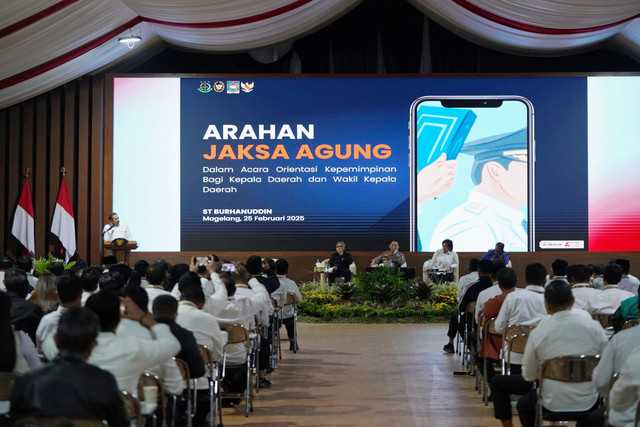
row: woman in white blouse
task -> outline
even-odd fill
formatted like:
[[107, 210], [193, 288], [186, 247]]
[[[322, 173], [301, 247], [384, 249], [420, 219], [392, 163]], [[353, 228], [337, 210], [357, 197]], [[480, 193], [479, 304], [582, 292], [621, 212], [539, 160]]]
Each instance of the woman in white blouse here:
[[456, 267], [458, 267], [459, 261], [458, 255], [453, 249], [453, 243], [449, 238], [442, 241], [442, 248], [435, 251], [430, 261], [428, 267], [430, 271], [429, 273], [432, 281], [439, 282], [451, 282], [454, 280], [454, 276], [453, 272]]

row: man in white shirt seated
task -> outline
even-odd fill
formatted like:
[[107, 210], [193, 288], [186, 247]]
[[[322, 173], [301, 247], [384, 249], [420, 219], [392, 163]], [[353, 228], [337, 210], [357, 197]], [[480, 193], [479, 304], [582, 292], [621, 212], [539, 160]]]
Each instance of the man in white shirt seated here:
[[551, 277], [547, 277], [547, 284], [553, 280], [567, 280], [566, 274], [566, 270], [568, 263], [566, 260], [558, 258], [552, 262], [551, 269]]
[[622, 277], [618, 285], [619, 289], [620, 289], [633, 293], [634, 295], [638, 295], [638, 288], [640, 284], [637, 278], [634, 277], [629, 274], [630, 270], [630, 261], [626, 259], [617, 258], [615, 263], [621, 266], [623, 272]]
[[[58, 326], [61, 315], [71, 307], [80, 306], [82, 291], [80, 280], [78, 277], [69, 272], [58, 277], [56, 283], [57, 291], [60, 304], [56, 310], [43, 316], [36, 331], [36, 342], [39, 352], [45, 355], [49, 360], [53, 360], [57, 351], [53, 337]], [[49, 346], [48, 352], [44, 349]]]
[[[145, 370], [164, 362], [177, 354], [180, 350], [180, 343], [174, 336], [167, 325], [159, 324], [142, 310], [129, 298], [120, 299], [116, 293], [107, 289], [93, 295], [87, 300], [86, 307], [96, 313], [100, 319], [101, 331], [97, 339], [98, 343], [87, 362], [113, 373], [120, 389], [137, 395], [137, 387], [140, 376]], [[150, 335], [154, 339], [143, 339], [132, 336], [122, 336], [115, 333], [121, 318], [135, 321], [150, 331]]]
[[[496, 318], [495, 327], [498, 332], [503, 333], [507, 326], [515, 324], [526, 325], [537, 325], [547, 314], [544, 299], [544, 286], [546, 282], [546, 269], [541, 263], [528, 264], [525, 270], [525, 289], [518, 292], [512, 292], [507, 295]], [[511, 375], [497, 375], [491, 379], [490, 383], [494, 405], [494, 417], [502, 421], [503, 426], [512, 426], [512, 414], [510, 394], [526, 394], [531, 388], [532, 384], [521, 376], [522, 355], [518, 353], [511, 353]]]
[[622, 268], [617, 264], [608, 264], [605, 268], [603, 277], [605, 286], [603, 290], [591, 296], [587, 301], [585, 308], [591, 315], [603, 314], [610, 315], [614, 313], [620, 305], [622, 301], [635, 296], [630, 292], [619, 289], [617, 285], [621, 280], [623, 272]]
[[[614, 374], [622, 371], [626, 361], [633, 360], [630, 355], [640, 348], [640, 328], [635, 327], [623, 330], [615, 334], [606, 345], [602, 352], [600, 360], [593, 373], [593, 382], [603, 397], [607, 397], [608, 389], [611, 380]], [[633, 426], [635, 419], [637, 403], [632, 406], [628, 407], [624, 410], [618, 410], [610, 405], [608, 413], [608, 425], [614, 427]], [[633, 370], [637, 371], [638, 362], [636, 357], [636, 362], [633, 363]], [[635, 399], [637, 394], [635, 392], [628, 393]]]
[[[619, 413], [625, 412], [631, 414], [630, 422], [625, 424], [616, 424], [616, 427], [635, 427], [635, 414], [640, 398], [640, 371], [638, 367], [640, 364], [640, 348], [636, 348], [629, 355], [620, 371], [618, 379], [613, 386], [609, 395], [609, 405], [612, 410]], [[632, 327], [630, 330], [636, 329]]]
[[[287, 261], [281, 258], [276, 263], [276, 270], [281, 287], [286, 295], [292, 294], [296, 304], [302, 300], [302, 296], [296, 284], [293, 280], [287, 278], [286, 275], [288, 272], [289, 265]], [[296, 341], [294, 344], [294, 330], [293, 307], [289, 306], [284, 306], [283, 311], [283, 323], [285, 326], [290, 344], [289, 350], [298, 350], [299, 348]]]
[[[165, 392], [174, 395], [182, 394], [185, 386], [180, 370], [172, 358], [168, 358], [160, 364], [148, 368], [147, 370], [161, 379], [163, 383]], [[127, 318], [123, 318], [118, 325], [116, 332], [116, 336], [129, 337], [145, 340], [152, 340], [153, 337], [150, 331], [138, 322]], [[129, 285], [123, 289], [123, 294], [131, 299], [146, 315], [150, 315], [147, 309], [148, 303], [148, 299], [146, 291], [142, 287]]]
[[97, 292], [98, 284], [102, 271], [98, 267], [94, 266], [90, 266], [82, 270], [80, 277], [83, 292], [81, 299], [81, 305], [84, 306], [88, 298], [93, 294]]
[[103, 240], [109, 242], [114, 240], [118, 238], [123, 238], [127, 240], [132, 240], [131, 233], [128, 226], [125, 222], [121, 222], [117, 213], [115, 212], [111, 212], [108, 217], [109, 223], [105, 224], [103, 228]]
[[477, 258], [473, 258], [469, 261], [468, 268], [468, 274], [461, 277], [458, 282], [457, 289], [457, 295], [458, 301], [462, 301], [465, 293], [470, 286], [472, 284], [478, 280], [478, 264], [480, 260]]
[[499, 295], [503, 292], [498, 283], [497, 278], [497, 274], [501, 269], [506, 267], [505, 263], [501, 260], [492, 261], [493, 264], [490, 277], [493, 284], [490, 288], [485, 289], [479, 293], [476, 302], [476, 307], [474, 315], [475, 320], [478, 325], [480, 320], [479, 318], [481, 312], [482, 313], [484, 308], [484, 304], [490, 299], [495, 297]]
[[[226, 341], [216, 318], [205, 312], [202, 309], [205, 303], [205, 296], [198, 278], [194, 277], [192, 285], [184, 287], [181, 292], [181, 299], [178, 306], [178, 315], [175, 323], [192, 332], [195, 337], [198, 344], [207, 346], [211, 350], [214, 360], [221, 361], [223, 348]], [[196, 387], [199, 391], [196, 413], [193, 418], [193, 425], [204, 425], [210, 405], [209, 399], [209, 395], [206, 391], [209, 386], [205, 377], [196, 379]]]
[[[238, 324], [243, 326], [248, 330], [251, 326], [253, 317], [257, 314], [264, 308], [266, 304], [270, 304], [269, 294], [266, 289], [255, 277], [250, 280], [248, 284], [254, 293], [251, 297], [245, 297], [236, 293], [235, 280], [230, 274], [223, 273], [220, 277], [226, 288], [228, 296], [226, 306], [220, 311], [216, 317], [221, 324]], [[242, 365], [246, 360], [246, 353], [244, 344], [240, 343], [238, 344], [231, 344], [227, 346], [227, 362], [234, 365]], [[245, 389], [233, 388], [241, 385], [242, 381], [232, 381], [227, 382], [225, 378], [225, 382], [229, 386], [231, 391], [237, 392], [241, 392]], [[265, 375], [265, 371], [261, 369], [260, 384], [261, 387], [270, 387], [270, 382]], [[242, 379], [241, 373], [244, 368], [239, 367], [235, 369], [234, 378]]]
[[172, 294], [164, 289], [164, 285], [166, 278], [166, 271], [160, 263], [154, 263], [147, 268], [146, 277], [148, 283], [146, 290], [148, 297], [148, 309], [149, 313], [152, 309], [153, 301], [158, 295], [170, 295]]
[[567, 277], [572, 287], [572, 293], [575, 300], [573, 307], [584, 310], [590, 297], [602, 291], [600, 291], [591, 287], [589, 283], [590, 276], [588, 268], [585, 265], [577, 264], [575, 265], [569, 265], [567, 268]]
[[[561, 280], [555, 280], [546, 286], [544, 295], [546, 308], [550, 316], [542, 320], [530, 334], [525, 350], [522, 368], [522, 375], [525, 380], [532, 382], [538, 379], [541, 366], [544, 361], [557, 357], [575, 355], [599, 355], [607, 340], [604, 330], [598, 322], [577, 316], [570, 312], [574, 301], [569, 284]], [[545, 380], [542, 389], [543, 408], [553, 412], [591, 412], [598, 407], [598, 394], [592, 381], [572, 383], [551, 380]], [[534, 427], [536, 415], [536, 391], [532, 390], [519, 400], [517, 407], [520, 419], [523, 427]], [[596, 420], [595, 414], [589, 414], [588, 426], [602, 426], [604, 419]]]

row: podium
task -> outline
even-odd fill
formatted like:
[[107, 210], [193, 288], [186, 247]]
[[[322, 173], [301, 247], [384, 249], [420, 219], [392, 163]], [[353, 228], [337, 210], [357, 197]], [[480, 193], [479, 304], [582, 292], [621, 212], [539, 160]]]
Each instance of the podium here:
[[123, 238], [118, 238], [111, 241], [104, 241], [104, 249], [112, 253], [116, 258], [118, 264], [124, 264], [129, 265], [129, 259], [131, 250], [134, 250], [138, 248], [137, 241], [129, 241]]

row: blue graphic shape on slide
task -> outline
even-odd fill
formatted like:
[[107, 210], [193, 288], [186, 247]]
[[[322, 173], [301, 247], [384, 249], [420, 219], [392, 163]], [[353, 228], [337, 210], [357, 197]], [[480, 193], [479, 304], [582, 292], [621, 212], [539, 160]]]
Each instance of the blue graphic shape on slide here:
[[475, 113], [466, 109], [456, 109], [441, 107], [420, 105], [417, 112], [417, 141], [420, 148], [417, 161], [419, 170], [434, 162], [445, 152], [447, 160], [456, 159], [477, 117]]

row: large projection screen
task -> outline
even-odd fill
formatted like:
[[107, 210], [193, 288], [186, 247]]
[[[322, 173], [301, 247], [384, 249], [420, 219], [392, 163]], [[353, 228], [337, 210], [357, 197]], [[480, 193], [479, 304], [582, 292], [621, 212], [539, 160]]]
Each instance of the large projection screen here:
[[[339, 240], [349, 241], [349, 251], [375, 250], [396, 239], [402, 248], [430, 252], [438, 248], [441, 238], [452, 238], [457, 252], [483, 252], [500, 240], [510, 252], [559, 250], [630, 251], [640, 250], [640, 207], [633, 197], [638, 188], [633, 172], [640, 159], [637, 137], [640, 127], [640, 75], [582, 76], [575, 75], [418, 77], [274, 76], [214, 76], [114, 75], [113, 84], [113, 208], [129, 226], [141, 252], [262, 251], [321, 251]], [[427, 116], [412, 107], [417, 100], [428, 98]], [[428, 123], [433, 142], [417, 135]], [[461, 99], [454, 112], [441, 99]], [[529, 237], [528, 247], [516, 239], [516, 235]], [[434, 165], [425, 181], [424, 165]], [[424, 153], [433, 155], [427, 164], [421, 160]], [[465, 102], [479, 100], [475, 107]]]

